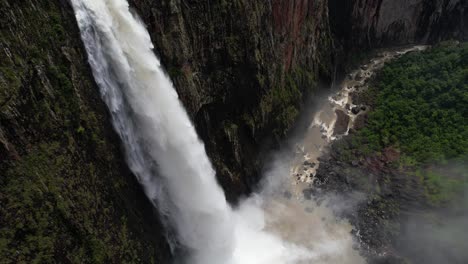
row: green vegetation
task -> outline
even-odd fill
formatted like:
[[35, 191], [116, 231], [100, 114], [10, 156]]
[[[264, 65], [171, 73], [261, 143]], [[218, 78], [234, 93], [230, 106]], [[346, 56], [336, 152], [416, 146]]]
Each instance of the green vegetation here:
[[260, 107], [262, 115], [262, 117], [269, 116], [273, 116], [275, 132], [274, 134], [278, 136], [284, 136], [281, 131], [285, 131], [292, 123], [295, 119], [298, 114], [297, 107], [298, 103], [301, 99], [302, 94], [301, 93], [293, 81], [289, 77], [287, 84], [283, 87], [276, 87], [270, 90], [260, 103]]
[[411, 53], [385, 66], [373, 86], [361, 97], [374, 108], [368, 118], [368, 124], [353, 137], [352, 142], [353, 148], [358, 150], [363, 155], [379, 155], [385, 149], [389, 147], [396, 149], [400, 152], [400, 158], [393, 164], [397, 167], [407, 170], [409, 174], [418, 176], [424, 184], [427, 196], [432, 204], [439, 204], [449, 200], [467, 184], [466, 165], [464, 171], [459, 169], [457, 173], [448, 173], [440, 170], [435, 171], [435, 167], [458, 167], [462, 164], [467, 162], [468, 140], [468, 44], [459, 44], [447, 42], [424, 52]]
[[468, 187], [468, 166], [467, 162], [468, 158], [465, 156], [464, 158], [460, 158], [455, 161], [448, 164], [436, 164], [439, 166], [422, 169], [417, 169], [414, 175], [418, 176], [422, 182], [424, 187], [424, 192], [429, 204], [440, 206], [447, 202], [456, 200], [459, 194], [465, 191]]
[[[299, 68], [294, 68], [288, 73], [284, 75], [284, 80], [281, 85], [271, 88], [262, 98], [258, 108], [253, 118], [246, 114], [243, 115], [244, 122], [253, 127], [256, 124], [262, 124], [272, 128], [272, 133], [277, 140], [283, 138], [287, 133], [296, 120], [299, 114], [299, 109], [304, 99], [303, 94], [309, 93], [315, 89], [316, 85], [315, 79], [313, 73]], [[266, 120], [271, 120], [269, 124], [265, 124]]]
[[468, 44], [459, 46], [439, 46], [427, 52], [410, 54], [385, 67], [380, 75], [377, 86], [378, 94], [376, 107], [369, 117], [369, 124], [361, 131], [361, 135], [367, 138], [369, 149], [378, 150], [390, 146], [397, 146], [415, 163], [431, 161], [441, 161], [457, 157], [468, 152]]
[[106, 112], [87, 65], [72, 12], [56, 1], [43, 0], [33, 1], [0, 0], [0, 98], [0, 263], [136, 263], [158, 261], [167, 254], [155, 251], [161, 238], [156, 234], [148, 234], [148, 230], [155, 230], [158, 226], [149, 227], [143, 216], [146, 201], [133, 177], [126, 172], [113, 136]]
[[[113, 210], [110, 203], [105, 203], [104, 194], [89, 187], [83, 180], [89, 177], [96, 178], [98, 175], [92, 166], [84, 166], [85, 169], [77, 168], [66, 152], [64, 153], [58, 142], [54, 142], [47, 144], [43, 143], [33, 149], [11, 168], [6, 171], [1, 180], [2, 192], [8, 196], [1, 197], [2, 205], [0, 209], [2, 227], [0, 229], [0, 254], [3, 262], [26, 263], [52, 263], [57, 260], [58, 254], [74, 263], [88, 262], [93, 263], [105, 263], [114, 258], [128, 261], [134, 263], [140, 260], [134, 252], [128, 250], [124, 245], [132, 243], [126, 235], [126, 220], [119, 221], [122, 226], [115, 226], [114, 222], [105, 223], [99, 220], [100, 217], [106, 218]], [[106, 231], [122, 229], [123, 234], [114, 237]], [[118, 244], [115, 239], [120, 239]]]

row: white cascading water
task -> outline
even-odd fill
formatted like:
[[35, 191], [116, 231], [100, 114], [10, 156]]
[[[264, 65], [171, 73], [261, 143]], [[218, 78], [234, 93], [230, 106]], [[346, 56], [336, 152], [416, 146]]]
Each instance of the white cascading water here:
[[[72, 0], [76, 16], [88, 54], [93, 73], [102, 95], [111, 112], [114, 125], [122, 140], [126, 151], [129, 165], [145, 189], [147, 196], [161, 209], [177, 232], [179, 241], [195, 252], [208, 252], [211, 259], [226, 258], [232, 251], [233, 226], [231, 212], [222, 191], [217, 185], [212, 167], [205, 153], [204, 147], [198, 138], [194, 128], [178, 99], [177, 94], [162, 69], [152, 50], [152, 44], [146, 29], [142, 25], [129, 11], [128, 4], [125, 0]], [[207, 263], [200, 259], [197, 263]], [[205, 256], [193, 256], [197, 258]]]
[[[233, 210], [227, 202], [222, 190], [216, 182], [215, 173], [195, 130], [188, 117], [169, 78], [165, 74], [158, 59], [153, 52], [153, 47], [149, 34], [141, 21], [130, 11], [127, 0], [71, 0], [95, 79], [100, 88], [101, 94], [111, 113], [113, 124], [123, 143], [126, 153], [128, 164], [144, 188], [147, 195], [165, 218], [166, 223], [174, 229], [176, 243], [188, 251], [188, 256], [182, 261], [192, 264], [252, 264], [323, 263], [349, 263], [344, 261], [327, 262], [331, 255], [340, 255], [340, 251], [345, 251], [339, 241], [345, 241], [345, 248], [350, 248], [351, 242], [348, 228], [344, 232], [346, 239], [336, 239], [329, 248], [327, 243], [309, 246], [300, 245], [300, 241], [285, 242], [285, 236], [271, 231], [267, 225], [270, 214], [263, 208], [265, 204], [260, 196], [254, 196], [243, 203], [237, 210]], [[321, 254], [328, 254], [324, 261]], [[307, 240], [315, 240], [312, 236]], [[318, 219], [324, 218], [319, 214]]]

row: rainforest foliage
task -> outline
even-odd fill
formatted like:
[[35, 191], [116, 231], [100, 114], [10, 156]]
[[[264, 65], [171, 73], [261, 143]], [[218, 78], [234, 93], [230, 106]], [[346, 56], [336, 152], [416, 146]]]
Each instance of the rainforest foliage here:
[[426, 52], [409, 54], [385, 67], [378, 78], [377, 84], [371, 93], [377, 93], [374, 110], [369, 116], [368, 125], [359, 133], [367, 139], [367, 147], [371, 150], [378, 150], [390, 146], [397, 146], [413, 162], [418, 163], [430, 161], [442, 161], [459, 157], [468, 151], [468, 44], [458, 45], [445, 44], [434, 48]]
[[399, 158], [394, 165], [421, 179], [430, 203], [437, 204], [450, 200], [454, 194], [464, 189], [467, 184], [468, 177], [466, 167], [468, 146], [468, 43], [445, 42], [424, 52], [415, 52], [406, 55], [385, 66], [371, 87], [364, 95], [365, 101], [372, 106], [372, 110], [369, 114], [366, 126], [357, 132], [352, 141], [353, 149], [358, 149], [363, 156], [376, 155], [382, 155], [383, 151], [390, 147], [400, 152]]

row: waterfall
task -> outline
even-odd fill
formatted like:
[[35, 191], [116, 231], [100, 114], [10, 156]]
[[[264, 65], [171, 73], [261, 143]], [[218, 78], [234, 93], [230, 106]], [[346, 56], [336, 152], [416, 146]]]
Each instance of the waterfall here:
[[208, 263], [199, 258], [208, 257], [212, 259], [228, 259], [232, 251], [233, 224], [230, 208], [221, 189], [217, 184], [214, 171], [206, 154], [204, 147], [179, 100], [171, 82], [165, 74], [152, 50], [152, 45], [148, 32], [142, 24], [129, 10], [128, 3], [124, 0], [72, 0], [73, 6], [95, 79], [100, 88], [101, 94], [111, 113], [114, 126], [123, 142], [129, 166], [143, 186], [147, 195], [168, 219], [176, 231], [178, 241], [194, 253], [203, 252], [203, 256], [194, 256], [196, 263]]
[[[255, 195], [241, 204], [241, 206], [234, 211], [227, 202], [222, 190], [216, 182], [215, 173], [206, 154], [205, 149], [187, 115], [169, 78], [164, 72], [158, 59], [153, 52], [153, 47], [149, 34], [140, 19], [130, 11], [127, 0], [71, 0], [95, 80], [100, 89], [101, 95], [109, 109], [114, 127], [121, 139], [125, 150], [128, 165], [144, 188], [146, 194], [163, 216], [166, 224], [175, 230], [174, 244], [188, 252], [182, 262], [193, 264], [252, 264], [323, 263], [333, 255], [339, 255], [338, 251], [344, 251], [341, 246], [341, 240], [336, 239], [327, 244], [317, 240], [320, 245], [313, 244], [312, 248], [285, 241], [284, 236], [268, 228], [266, 220], [281, 219], [274, 216], [283, 211], [294, 212], [280, 207], [275, 213], [268, 213], [264, 208], [265, 203], [261, 195]], [[349, 244], [350, 239], [349, 230], [345, 229], [345, 242]], [[307, 241], [315, 241], [305, 231], [300, 237], [307, 237]], [[327, 230], [320, 224], [316, 224], [317, 231]], [[282, 216], [287, 222], [295, 213]], [[323, 254], [327, 255], [324, 261], [317, 261]], [[324, 215], [317, 215], [317, 220], [322, 221]], [[282, 202], [277, 202], [274, 206], [281, 206]], [[298, 211], [304, 213], [302, 206]], [[306, 222], [304, 227], [311, 227]]]

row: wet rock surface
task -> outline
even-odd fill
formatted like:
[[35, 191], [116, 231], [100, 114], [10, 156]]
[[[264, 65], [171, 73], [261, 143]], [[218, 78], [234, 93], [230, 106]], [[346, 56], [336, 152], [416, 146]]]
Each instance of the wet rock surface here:
[[[392, 264], [407, 263], [394, 247], [394, 241], [398, 235], [400, 222], [405, 218], [406, 214], [415, 208], [424, 208], [423, 202], [424, 190], [414, 179], [392, 167], [391, 162], [399, 155], [393, 149], [386, 150], [384, 157], [368, 157], [362, 160], [348, 159], [343, 158], [342, 148], [346, 148], [352, 138], [351, 134], [332, 144], [330, 151], [320, 159], [320, 166], [317, 171], [314, 182], [311, 188], [303, 192], [310, 197], [312, 192], [315, 198], [327, 195], [334, 194], [351, 203], [356, 204], [354, 208], [343, 212], [341, 216], [347, 218], [354, 227], [354, 234], [360, 245], [361, 253], [366, 256], [369, 263], [387, 263]], [[355, 157], [363, 156], [356, 152]]]
[[334, 129], [334, 135], [342, 135], [346, 133], [348, 129], [349, 121], [350, 123], [350, 118], [344, 111], [340, 110], [335, 110], [337, 117]]
[[[347, 77], [339, 86], [341, 89], [328, 96], [328, 100], [319, 107], [313, 117], [312, 122], [307, 131], [303, 142], [297, 146], [299, 151], [295, 154], [303, 155], [297, 157], [297, 164], [294, 166], [292, 174], [298, 183], [304, 182], [311, 183], [315, 176], [316, 171], [320, 164], [321, 153], [327, 148], [330, 143], [347, 135], [355, 133], [356, 129], [360, 129], [366, 124], [368, 111], [372, 108], [370, 101], [363, 94], [369, 87], [369, 83], [377, 71], [382, 68], [384, 64], [409, 52], [425, 50], [428, 46], [416, 46], [399, 49], [380, 51], [374, 58], [351, 73], [347, 75]], [[315, 164], [312, 167], [308, 164]]]
[[[394, 247], [393, 243], [399, 231], [398, 226], [405, 214], [414, 208], [424, 208], [423, 189], [415, 180], [393, 166], [392, 162], [399, 160], [400, 154], [396, 149], [390, 148], [383, 149], [381, 155], [365, 155], [353, 149], [352, 145], [354, 132], [365, 127], [373, 103], [364, 93], [373, 84], [370, 80], [385, 62], [398, 57], [403, 53], [409, 52], [413, 49], [409, 49], [400, 52], [384, 53], [348, 76], [344, 90], [337, 93], [343, 95], [343, 91], [349, 91], [348, 99], [344, 100], [339, 96], [330, 96], [333, 102], [343, 106], [342, 109], [336, 109], [336, 122], [334, 126], [334, 135], [342, 135], [336, 138], [331, 138], [330, 143], [318, 158], [311, 184], [303, 190], [303, 194], [306, 199], [313, 199], [320, 201], [326, 197], [335, 196], [349, 204], [353, 205], [347, 209], [339, 211], [339, 216], [348, 219], [354, 227], [354, 236], [359, 243], [361, 252], [370, 263], [386, 263], [393, 264], [402, 263], [406, 261]], [[349, 128], [349, 133], [344, 133]]]

